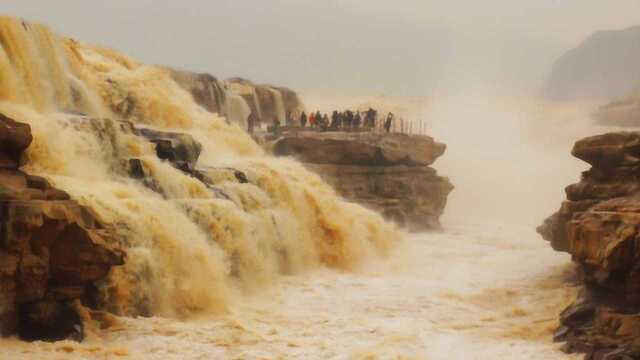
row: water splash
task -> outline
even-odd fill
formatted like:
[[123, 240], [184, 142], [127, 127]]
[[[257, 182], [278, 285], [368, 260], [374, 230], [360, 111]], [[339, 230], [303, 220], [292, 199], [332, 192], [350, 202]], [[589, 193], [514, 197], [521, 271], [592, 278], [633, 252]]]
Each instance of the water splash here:
[[[199, 312], [221, 310], [239, 293], [270, 282], [279, 275], [299, 272], [323, 264], [349, 270], [371, 255], [388, 253], [401, 236], [393, 226], [384, 222], [378, 215], [359, 206], [345, 202], [318, 177], [291, 160], [271, 158], [238, 126], [197, 106], [190, 95], [173, 81], [168, 69], [143, 65], [114, 51], [57, 37], [44, 26], [25, 23], [13, 18], [0, 18], [0, 112], [31, 125], [35, 141], [27, 152], [25, 170], [45, 177], [82, 204], [91, 208], [110, 229], [120, 234], [129, 256], [126, 265], [114, 270], [100, 288], [102, 304], [108, 310], [124, 315], [153, 314], [183, 317]], [[180, 133], [197, 140], [203, 149], [196, 167], [208, 180], [208, 185], [156, 156], [154, 144], [132, 131], [130, 125]], [[146, 181], [131, 179], [128, 166], [130, 159], [138, 159], [147, 173]], [[247, 184], [227, 175], [230, 169], [244, 173]]]

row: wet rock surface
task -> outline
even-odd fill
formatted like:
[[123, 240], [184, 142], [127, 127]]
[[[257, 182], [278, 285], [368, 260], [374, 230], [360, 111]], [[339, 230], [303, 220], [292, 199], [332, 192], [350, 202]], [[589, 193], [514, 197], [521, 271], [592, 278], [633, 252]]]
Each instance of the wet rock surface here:
[[414, 231], [433, 230], [440, 228], [439, 219], [445, 208], [448, 194], [454, 189], [447, 178], [439, 176], [434, 168], [428, 167], [445, 152], [446, 145], [435, 142], [432, 137], [425, 136], [398, 134], [383, 134], [367, 132], [323, 132], [301, 131], [285, 133], [273, 143], [273, 152], [279, 156], [292, 156], [303, 162], [306, 166], [320, 175], [344, 197], [378, 211], [388, 218]]
[[196, 73], [174, 69], [168, 69], [173, 80], [184, 89], [191, 94], [195, 102], [209, 112], [224, 115], [226, 114], [226, 92], [224, 82], [211, 75], [204, 73]]
[[539, 227], [538, 231], [556, 250], [570, 253], [579, 270], [585, 288], [584, 293], [576, 302], [561, 314], [561, 327], [556, 334], [557, 340], [566, 341], [565, 350], [571, 352], [586, 352], [588, 359], [640, 359], [640, 344], [636, 340], [640, 335], [640, 206], [640, 132], [620, 132], [595, 136], [578, 141], [574, 146], [573, 155], [591, 164], [593, 168], [583, 173], [581, 181], [566, 188], [567, 198], [560, 210]]
[[0, 264], [0, 334], [4, 336], [15, 334], [26, 340], [56, 340], [69, 339], [81, 340], [83, 336], [82, 323], [73, 303], [78, 301], [91, 302], [89, 289], [98, 281], [106, 277], [111, 268], [124, 263], [124, 253], [111, 246], [113, 233], [105, 229], [93, 213], [70, 198], [68, 194], [51, 186], [46, 179], [29, 175], [19, 170], [20, 157], [31, 141], [30, 127], [3, 116], [0, 116], [1, 157], [11, 161], [3, 161], [0, 173]]
[[[279, 110], [283, 112], [281, 116], [289, 113], [297, 117], [305, 109], [302, 101], [296, 92], [287, 88], [268, 85], [258, 85], [248, 80], [241, 78], [232, 78], [227, 80], [230, 88], [244, 98], [252, 112], [257, 114], [259, 121], [263, 123], [272, 124], [278, 119], [278, 115]], [[278, 102], [281, 101], [282, 109], [278, 109]], [[280, 99], [276, 98], [277, 93]]]

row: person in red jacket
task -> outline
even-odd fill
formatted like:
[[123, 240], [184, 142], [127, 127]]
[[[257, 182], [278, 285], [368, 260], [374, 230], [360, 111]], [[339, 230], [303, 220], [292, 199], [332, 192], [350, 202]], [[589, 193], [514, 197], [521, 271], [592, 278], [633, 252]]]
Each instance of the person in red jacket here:
[[309, 116], [309, 123], [311, 128], [315, 127], [316, 120], [315, 117], [316, 116], [315, 113], [312, 112]]

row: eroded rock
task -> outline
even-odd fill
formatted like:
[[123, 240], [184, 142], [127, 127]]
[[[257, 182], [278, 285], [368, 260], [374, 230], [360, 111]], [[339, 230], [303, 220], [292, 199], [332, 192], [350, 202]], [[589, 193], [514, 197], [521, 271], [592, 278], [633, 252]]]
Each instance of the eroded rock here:
[[96, 216], [86, 208], [71, 200], [68, 194], [52, 187], [46, 179], [26, 174], [18, 169], [22, 153], [31, 143], [30, 127], [0, 115], [0, 138], [7, 139], [0, 148], [0, 157], [12, 160], [4, 162], [0, 174], [0, 226], [3, 230], [0, 237], [0, 333], [5, 336], [18, 333], [24, 340], [44, 340], [81, 339], [83, 335], [80, 319], [72, 304], [75, 300], [85, 300], [89, 295], [86, 289], [95, 282], [104, 278], [113, 266], [124, 264], [124, 253], [108, 244], [117, 243], [109, 238], [115, 235], [103, 228]]
[[273, 144], [274, 154], [281, 156], [294, 156], [320, 175], [344, 197], [378, 211], [390, 219], [415, 231], [440, 229], [439, 219], [446, 205], [448, 195], [454, 188], [447, 178], [439, 176], [433, 168], [429, 167], [445, 150], [445, 145], [435, 142], [433, 138], [425, 136], [413, 136], [402, 134], [382, 134], [367, 132], [312, 132], [302, 131], [286, 133]]
[[585, 295], [561, 314], [561, 323], [566, 328], [562, 337], [567, 341], [566, 350], [586, 352], [591, 359], [638, 358], [639, 353], [635, 351], [634, 339], [640, 335], [640, 282], [640, 132], [619, 132], [590, 137], [576, 142], [572, 154], [592, 165], [591, 169], [583, 173], [581, 181], [566, 188], [567, 198], [558, 212], [548, 219], [538, 228], [538, 232], [557, 250], [569, 253], [578, 266], [585, 289]]

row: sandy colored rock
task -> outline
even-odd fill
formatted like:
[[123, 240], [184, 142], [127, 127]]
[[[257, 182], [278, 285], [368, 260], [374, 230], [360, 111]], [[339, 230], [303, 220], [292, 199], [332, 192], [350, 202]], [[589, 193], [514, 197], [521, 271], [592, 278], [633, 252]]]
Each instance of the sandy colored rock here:
[[281, 156], [294, 156], [305, 163], [320, 164], [373, 166], [392, 166], [397, 165], [420, 166], [427, 166], [433, 164], [437, 158], [444, 154], [446, 146], [436, 142], [433, 138], [426, 136], [399, 134], [386, 134], [367, 132], [324, 132], [302, 131], [293, 136], [287, 135], [277, 141], [274, 147], [274, 154]]
[[320, 175], [343, 196], [377, 211], [386, 217], [414, 231], [434, 230], [440, 228], [439, 219], [446, 205], [448, 195], [454, 188], [447, 178], [439, 176], [433, 168], [429, 167], [445, 150], [445, 145], [435, 142], [433, 138], [426, 136], [413, 136], [402, 134], [382, 134], [367, 132], [330, 132], [294, 131], [286, 133], [272, 144], [274, 153], [280, 156], [292, 156], [305, 163], [307, 167]]
[[26, 174], [18, 169], [21, 156], [32, 140], [29, 127], [0, 115], [0, 136], [7, 138], [0, 150], [0, 157], [10, 159], [0, 171], [0, 226], [3, 230], [0, 236], [0, 318], [0, 333], [5, 336], [17, 333], [23, 338], [29, 340], [61, 340], [67, 338], [81, 339], [83, 333], [78, 327], [79, 319], [70, 303], [90, 296], [86, 290], [91, 284], [104, 278], [113, 266], [124, 264], [124, 253], [106, 244], [115, 242], [106, 239], [115, 235], [104, 229], [90, 211], [69, 198], [68, 194], [52, 187], [46, 179]]
[[[567, 199], [562, 205], [561, 209], [538, 228], [538, 232], [557, 250], [569, 253], [579, 268], [585, 291], [584, 295], [561, 316], [561, 321], [566, 330], [562, 338], [567, 341], [566, 350], [584, 352], [593, 358], [604, 356], [628, 356], [633, 359], [637, 354], [632, 348], [630, 335], [640, 328], [640, 318], [634, 315], [640, 307], [640, 248], [638, 241], [640, 237], [640, 132], [620, 132], [591, 137], [578, 141], [572, 150], [573, 155], [591, 164], [593, 168], [583, 173], [580, 183], [566, 187]], [[579, 322], [572, 314], [580, 313]], [[593, 309], [587, 313], [580, 309]]]

